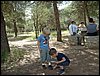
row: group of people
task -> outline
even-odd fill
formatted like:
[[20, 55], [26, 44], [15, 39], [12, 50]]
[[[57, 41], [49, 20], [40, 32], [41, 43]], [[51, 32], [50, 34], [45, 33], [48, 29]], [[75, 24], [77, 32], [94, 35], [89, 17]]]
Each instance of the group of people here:
[[[70, 25], [69, 26], [69, 31], [71, 36], [73, 36], [78, 35], [77, 39], [78, 43], [78, 45], [81, 45], [81, 41], [83, 41], [84, 44], [84, 36], [97, 36], [99, 33], [99, 27], [96, 25], [94, 20], [92, 19], [94, 18], [89, 18], [89, 24], [87, 26], [83, 23], [85, 22], [82, 22], [78, 25], [80, 26], [77, 26], [75, 21], [72, 21]], [[79, 39], [79, 37], [80, 37], [80, 38]]]
[[[65, 68], [65, 66], [69, 66], [70, 62], [70, 60], [65, 54], [61, 53], [58, 52], [55, 48], [51, 48], [49, 45], [49, 41], [50, 37], [49, 38], [50, 33], [50, 29], [46, 28], [43, 29], [43, 34], [40, 35], [37, 39], [37, 41], [38, 49], [40, 53], [41, 65], [43, 68], [44, 69], [48, 68], [48, 69], [52, 70], [58, 67], [60, 68], [59, 72], [57, 73], [60, 75], [64, 74]], [[82, 36], [83, 34], [86, 35], [93, 36], [94, 35], [95, 36], [99, 33], [96, 31], [100, 31], [97, 29], [97, 26], [94, 22], [92, 18], [89, 19], [89, 23], [86, 28], [85, 24], [84, 26], [84, 22], [81, 22], [79, 26], [76, 25], [75, 21], [72, 21], [69, 27], [70, 34], [73, 36], [73, 35], [77, 35], [77, 34], [80, 29]], [[51, 61], [52, 56], [54, 59], [56, 56], [57, 60], [57, 61], [53, 63]], [[55, 64], [55, 66], [52, 66], [52, 64]]]
[[72, 21], [70, 25], [69, 26], [69, 31], [71, 35], [76, 35], [80, 29], [81, 33], [84, 33], [85, 31], [86, 35], [90, 36], [94, 36], [98, 35], [98, 33], [99, 29], [95, 23], [96, 22], [92, 19], [94, 18], [89, 18], [89, 24], [87, 26], [83, 23], [85, 22], [82, 22], [78, 25], [80, 26], [77, 26], [75, 21]]

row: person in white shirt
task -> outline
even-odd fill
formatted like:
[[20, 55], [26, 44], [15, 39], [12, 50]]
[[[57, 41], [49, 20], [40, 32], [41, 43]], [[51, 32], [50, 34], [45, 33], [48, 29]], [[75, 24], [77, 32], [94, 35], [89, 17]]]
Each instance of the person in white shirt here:
[[78, 28], [75, 21], [72, 21], [70, 25], [69, 26], [69, 31], [70, 35], [74, 36], [75, 35], [77, 34]]
[[78, 27], [81, 32], [82, 35], [87, 32], [87, 29], [84, 23], [85, 22], [81, 22]]
[[87, 29], [84, 23], [85, 22], [81, 22], [78, 27], [80, 32], [81, 32], [80, 35], [80, 40], [79, 45], [84, 45], [85, 43], [84, 38], [85, 40], [84, 36], [86, 35], [87, 31]]

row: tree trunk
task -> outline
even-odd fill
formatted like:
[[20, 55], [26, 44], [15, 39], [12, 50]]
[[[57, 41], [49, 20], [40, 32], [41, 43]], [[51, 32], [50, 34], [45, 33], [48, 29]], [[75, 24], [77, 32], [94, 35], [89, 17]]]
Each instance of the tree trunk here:
[[18, 32], [16, 24], [16, 22], [17, 21], [13, 20], [14, 26], [15, 37], [17, 37], [17, 32]]
[[57, 1], [53, 1], [53, 5], [55, 18], [56, 25], [57, 33], [57, 41], [62, 41], [61, 30], [59, 18], [59, 14], [57, 6]]
[[87, 1], [84, 1], [86, 12], [86, 14], [87, 12], [88, 22], [90, 17], [87, 4]]
[[38, 36], [37, 32], [37, 29], [36, 20], [34, 19], [33, 18], [34, 22], [35, 34], [36, 40]]
[[36, 5], [36, 9], [35, 13], [37, 14], [34, 14], [34, 19], [33, 17], [34, 22], [35, 32], [36, 38], [37, 38], [39, 34], [38, 25], [38, 13], [37, 9], [38, 11], [37, 7], [38, 9], [38, 5]]
[[38, 34], [36, 28], [35, 29], [36, 40], [38, 38]]
[[87, 26], [86, 19], [86, 15], [85, 4], [85, 0], [84, 2], [83, 9], [84, 7], [83, 11], [84, 9], [83, 15], [84, 13], [84, 18], [85, 26]]
[[[38, 10], [36, 10], [36, 14], [37, 12], [36, 17], [36, 24], [37, 36], [39, 35], [39, 22], [38, 18], [39, 20], [38, 15]], [[38, 6], [37, 5], [37, 7], [38, 7]]]
[[40, 23], [40, 27], [39, 30], [41, 34], [42, 31], [42, 25]]
[[2, 11], [1, 12], [1, 29], [2, 27], [1, 32], [1, 62], [3, 63], [5, 59], [10, 52], [10, 50], [7, 37], [6, 30], [5, 23]]
[[38, 36], [38, 22], [36, 17], [36, 19], [35, 29], [36, 39]]

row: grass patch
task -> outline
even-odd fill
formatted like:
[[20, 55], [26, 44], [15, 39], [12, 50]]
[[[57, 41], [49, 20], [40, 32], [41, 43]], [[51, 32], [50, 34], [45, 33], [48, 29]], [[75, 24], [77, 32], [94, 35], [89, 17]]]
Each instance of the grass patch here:
[[7, 70], [15, 67], [16, 65], [19, 61], [20, 60], [24, 58], [24, 55], [28, 54], [27, 53], [25, 50], [17, 48], [12, 48], [10, 52], [9, 57], [8, 55], [5, 61], [1, 66], [1, 70]]
[[7, 37], [9, 38], [10, 37], [14, 37], [14, 33], [7, 33]]
[[14, 41], [23, 40], [30, 37], [31, 36], [17, 36], [19, 37], [9, 38], [7, 39], [10, 41]]
[[35, 36], [34, 32], [24, 32], [17, 35], [19, 36], [15, 37], [14, 38], [14, 33], [7, 33], [8, 40], [11, 41], [26, 40], [35, 40], [36, 39]]
[[9, 52], [5, 50], [6, 51], [1, 52], [1, 59], [2, 63], [6, 62], [9, 56]]
[[30, 41], [35, 40], [37, 39], [33, 36], [27, 38], [24, 40], [29, 40]]
[[22, 58], [24, 58], [22, 57], [26, 54], [25, 50], [24, 50], [17, 48], [12, 48], [10, 55], [10, 57], [11, 59], [9, 60], [13, 61], [17, 61]]
[[56, 35], [57, 37], [57, 32], [55, 31], [51, 31], [51, 36], [55, 37]]
[[[14, 33], [8, 33], [8, 40], [11, 41], [26, 40], [31, 40], [29, 41], [34, 40], [36, 40], [35, 33], [36, 32], [24, 32], [19, 34], [17, 34], [19, 35], [15, 38], [11, 36], [14, 36]], [[62, 30], [61, 32], [62, 36], [67, 36], [69, 33], [69, 31], [67, 30]], [[57, 36], [57, 31], [51, 31], [51, 32], [50, 36], [56, 38]], [[41, 32], [40, 34], [42, 34]]]

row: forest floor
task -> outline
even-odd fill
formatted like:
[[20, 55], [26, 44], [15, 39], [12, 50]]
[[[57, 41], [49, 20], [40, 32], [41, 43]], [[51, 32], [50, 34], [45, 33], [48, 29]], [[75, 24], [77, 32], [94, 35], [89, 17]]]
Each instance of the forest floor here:
[[[99, 75], [99, 46], [93, 46], [89, 47], [76, 45], [75, 43], [70, 41], [70, 36], [65, 34], [61, 37], [63, 38], [63, 42], [58, 42], [56, 39], [56, 37], [51, 36], [50, 42], [50, 46], [53, 47], [55, 47], [57, 50], [58, 51], [63, 53], [68, 56], [71, 62], [69, 66], [65, 71], [65, 75]], [[24, 39], [15, 40], [14, 38], [10, 38], [9, 40], [9, 44], [11, 49], [20, 49], [18, 50], [23, 49], [21, 50], [28, 53], [24, 55], [24, 57], [19, 60], [15, 63], [13, 64], [15, 65], [11, 65], [11, 61], [10, 63], [5, 65], [3, 63], [1, 66], [1, 74], [4, 75], [45, 75], [43, 74], [48, 75], [57, 75], [57, 71], [59, 70], [51, 70], [45, 69], [47, 70], [42, 69], [40, 62], [39, 54], [36, 43], [36, 40], [32, 40]], [[25, 38], [24, 35], [25, 37], [26, 35], [26, 39], [28, 35], [29, 37], [33, 34], [20, 34], [22, 35], [18, 35], [20, 36], [24, 38]]]

